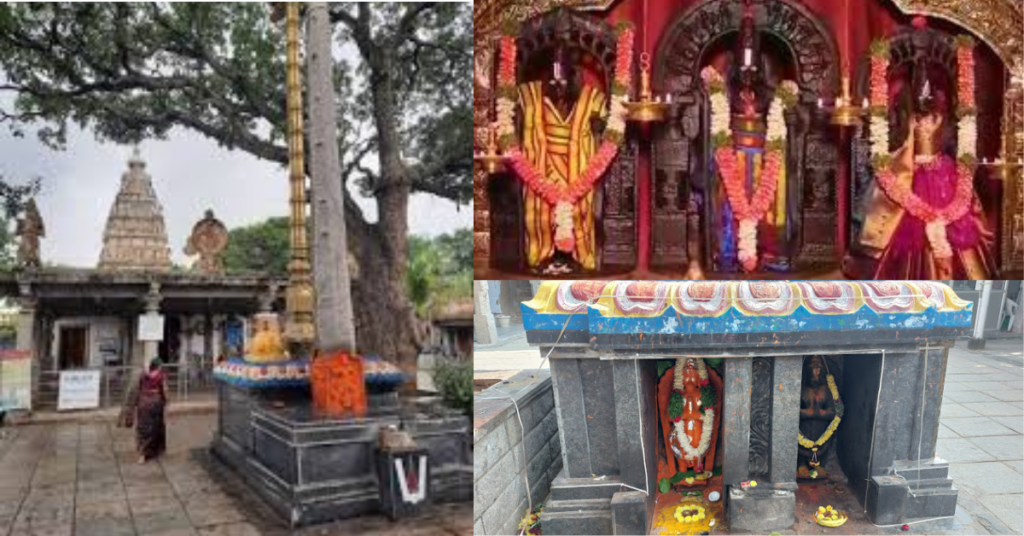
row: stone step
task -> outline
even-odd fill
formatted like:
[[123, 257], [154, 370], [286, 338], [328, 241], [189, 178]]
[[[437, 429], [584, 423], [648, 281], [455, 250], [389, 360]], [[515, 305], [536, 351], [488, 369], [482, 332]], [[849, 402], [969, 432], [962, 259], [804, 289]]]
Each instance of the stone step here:
[[610, 476], [598, 482], [590, 478], [565, 478], [563, 471], [551, 482], [550, 495], [550, 500], [561, 500], [610, 499], [614, 493], [623, 490], [620, 486], [622, 479], [618, 476]]
[[937, 489], [943, 489], [947, 490], [953, 488], [953, 480], [949, 477], [945, 477], [943, 478], [935, 478], [923, 479], [919, 481], [907, 479], [907, 483], [910, 493], [915, 493], [916, 490]]
[[550, 500], [545, 504], [544, 513], [584, 512], [583, 511], [594, 513], [592, 512], [608, 511], [610, 514], [611, 504], [611, 499], [597, 498], [599, 499], [563, 500]]
[[906, 520], [923, 519], [951, 516], [955, 515], [958, 490], [954, 485], [951, 489], [922, 489], [916, 492], [912, 490], [908, 495], [904, 514]]
[[948, 476], [949, 465], [947, 461], [941, 458], [935, 458], [920, 461], [912, 460], [898, 460], [894, 462], [893, 467], [894, 472], [908, 480], [944, 478]]
[[590, 510], [553, 512], [549, 511], [552, 502], [549, 502], [540, 516], [541, 525], [545, 534], [577, 535], [613, 534], [612, 520], [612, 515], [610, 509], [606, 511], [596, 511]]

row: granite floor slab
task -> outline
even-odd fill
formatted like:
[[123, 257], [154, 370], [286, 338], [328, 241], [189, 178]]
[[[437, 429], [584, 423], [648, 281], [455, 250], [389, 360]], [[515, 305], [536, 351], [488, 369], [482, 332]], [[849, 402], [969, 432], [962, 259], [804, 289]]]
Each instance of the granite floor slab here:
[[940, 419], [951, 418], [974, 417], [979, 416], [979, 413], [968, 408], [963, 405], [953, 402], [943, 402], [940, 409]]
[[943, 438], [936, 441], [935, 455], [945, 459], [951, 463], [964, 463], [988, 461], [998, 461], [993, 455], [983, 450], [966, 438]]
[[976, 403], [966, 403], [962, 404], [963, 407], [978, 414], [988, 416], [1007, 416], [1020, 415], [1024, 414], [1021, 408], [1014, 406], [1007, 402], [980, 402]]
[[994, 458], [1000, 460], [1020, 460], [1024, 455], [1024, 436], [1018, 435], [1012, 436], [999, 436], [975, 438], [971, 438], [969, 441], [980, 449], [990, 454]]
[[967, 437], [1001, 436], [1012, 435], [1019, 435], [1019, 433], [987, 417], [977, 416], [979, 417], [947, 418], [942, 420], [942, 425], [948, 428], [960, 436]]
[[162, 459], [140, 466], [136, 464], [134, 432], [104, 424], [41, 425], [11, 429], [0, 447], [0, 536], [289, 536], [356, 536], [414, 535], [467, 536], [473, 533], [471, 505], [440, 505], [429, 516], [392, 523], [381, 516], [369, 516], [371, 524], [336, 523], [289, 532], [277, 518], [270, 518], [262, 502], [252, 498], [244, 499], [227, 491], [195, 457], [207, 447], [216, 421], [213, 415], [172, 416], [168, 422], [168, 451]]
[[956, 391], [952, 392], [947, 392], [943, 394], [943, 400], [946, 400], [958, 403], [977, 402], [996, 402], [1000, 400], [980, 391]]

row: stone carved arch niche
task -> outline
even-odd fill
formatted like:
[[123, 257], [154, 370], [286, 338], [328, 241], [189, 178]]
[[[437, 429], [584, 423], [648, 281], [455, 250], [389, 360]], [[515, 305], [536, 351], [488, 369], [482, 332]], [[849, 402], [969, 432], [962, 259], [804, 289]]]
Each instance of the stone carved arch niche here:
[[[709, 207], [703, 196], [713, 180], [708, 166], [711, 156], [707, 95], [702, 86], [700, 71], [707, 64], [709, 52], [737, 36], [741, 18], [741, 6], [734, 0], [706, 0], [684, 11], [664, 32], [656, 50], [653, 69], [654, 85], [659, 91], [672, 93], [673, 105], [670, 121], [656, 133], [653, 146], [651, 268], [677, 271], [696, 258], [711, 267], [712, 248]], [[790, 0], [753, 0], [754, 19], [759, 33], [786, 54], [800, 91], [800, 105], [787, 119], [788, 130], [787, 179], [796, 246], [794, 265], [806, 267], [833, 261], [835, 210], [834, 174], [838, 157], [835, 144], [827, 128], [828, 118], [816, 113], [815, 103], [820, 95], [834, 95], [838, 86], [838, 54], [836, 45], [825, 24], [797, 2]]]
[[[575, 58], [588, 62], [582, 67], [598, 77], [604, 91], [610, 95], [610, 84], [614, 74], [616, 39], [614, 28], [602, 19], [565, 8], [557, 8], [524, 21], [517, 42], [517, 79], [521, 82], [535, 78], [540, 69], [550, 69], [556, 47], [562, 46], [569, 59]], [[629, 271], [636, 265], [636, 210], [635, 177], [637, 150], [635, 139], [627, 130], [626, 140], [618, 155], [596, 187], [594, 202], [597, 233], [597, 270], [604, 272]], [[491, 240], [491, 267], [504, 271], [521, 272], [527, 271], [524, 231], [522, 184], [515, 176], [507, 173], [489, 178], [488, 190]], [[517, 119], [521, 125], [521, 113], [517, 110]]]

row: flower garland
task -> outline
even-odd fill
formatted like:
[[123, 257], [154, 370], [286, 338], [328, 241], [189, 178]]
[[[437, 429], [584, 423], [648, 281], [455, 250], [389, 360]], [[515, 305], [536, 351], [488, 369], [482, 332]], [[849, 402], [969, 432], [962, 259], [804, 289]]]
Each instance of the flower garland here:
[[926, 235], [933, 254], [937, 259], [949, 259], [954, 255], [946, 234], [946, 225], [964, 216], [970, 208], [973, 200], [973, 173], [976, 160], [977, 133], [974, 94], [975, 87], [974, 78], [973, 39], [967, 36], [961, 36], [956, 39], [958, 81], [957, 85], [958, 107], [957, 180], [955, 197], [946, 207], [937, 208], [926, 202], [914, 193], [911, 186], [901, 184], [891, 166], [892, 159], [889, 150], [889, 125], [886, 117], [888, 102], [888, 85], [886, 77], [889, 63], [889, 46], [886, 40], [877, 40], [871, 44], [870, 105], [869, 135], [871, 142], [872, 163], [875, 169], [878, 182], [885, 194], [912, 215], [926, 223]]
[[737, 242], [739, 261], [746, 271], [753, 271], [757, 264], [757, 224], [766, 214], [775, 196], [778, 179], [784, 172], [784, 159], [786, 128], [783, 112], [784, 106], [791, 107], [796, 101], [797, 87], [795, 82], [787, 80], [780, 85], [770, 106], [767, 117], [766, 150], [763, 167], [759, 175], [758, 184], [751, 198], [747, 198], [744, 159], [737, 158], [736, 151], [730, 144], [730, 105], [725, 93], [725, 84], [720, 74], [709, 65], [702, 70], [701, 75], [707, 87], [711, 109], [711, 129], [715, 156], [728, 200], [738, 223]]
[[[821, 446], [832, 436], [839, 424], [844, 411], [844, 405], [840, 397], [835, 383], [834, 378], [831, 374], [827, 374], [826, 377], [829, 389], [835, 404], [835, 416], [830, 424], [820, 437], [815, 441], [811, 441], [798, 432], [798, 443], [805, 448], [811, 449], [816, 459], [816, 450]], [[811, 464], [818, 465], [816, 461]]]
[[572, 208], [578, 200], [591, 191], [596, 183], [605, 173], [615, 157], [624, 137], [627, 110], [625, 105], [631, 85], [631, 71], [634, 41], [634, 31], [631, 24], [623, 22], [616, 27], [617, 37], [615, 70], [609, 105], [609, 116], [598, 149], [588, 161], [587, 166], [571, 185], [552, 183], [527, 158], [520, 146], [515, 131], [514, 120], [517, 95], [516, 70], [516, 31], [507, 32], [501, 39], [498, 78], [497, 119], [496, 123], [500, 147], [504, 153], [513, 172], [536, 194], [543, 198], [546, 203], [555, 208], [556, 246], [561, 251], [571, 252], [575, 246], [572, 212]]
[[686, 435], [685, 424], [682, 420], [683, 406], [684, 402], [682, 393], [683, 389], [683, 373], [687, 358], [679, 358], [676, 363], [673, 384], [673, 391], [670, 397], [669, 416], [673, 420], [677, 438], [685, 453], [685, 459], [699, 459], [708, 449], [714, 422], [714, 412], [713, 405], [716, 399], [714, 387], [710, 385], [705, 365], [702, 359], [695, 359], [699, 376], [701, 380], [701, 398], [697, 403], [702, 414], [702, 430], [700, 440], [697, 448], [692, 447], [689, 439]]

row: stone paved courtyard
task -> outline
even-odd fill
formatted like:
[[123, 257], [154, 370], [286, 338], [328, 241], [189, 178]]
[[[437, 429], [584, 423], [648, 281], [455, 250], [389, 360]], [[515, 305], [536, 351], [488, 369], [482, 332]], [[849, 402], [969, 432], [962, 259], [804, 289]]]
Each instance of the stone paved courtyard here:
[[238, 483], [232, 476], [208, 472], [201, 447], [208, 445], [215, 425], [215, 415], [171, 416], [168, 432], [169, 453], [160, 460], [141, 466], [136, 464], [133, 432], [104, 423], [34, 425], [4, 428], [0, 433], [0, 536], [233, 536], [293, 534], [304, 535], [370, 535], [459, 536], [472, 534], [471, 504], [435, 506], [421, 518], [393, 523], [378, 515], [290, 532], [266, 512], [266, 507], [240, 493]]

